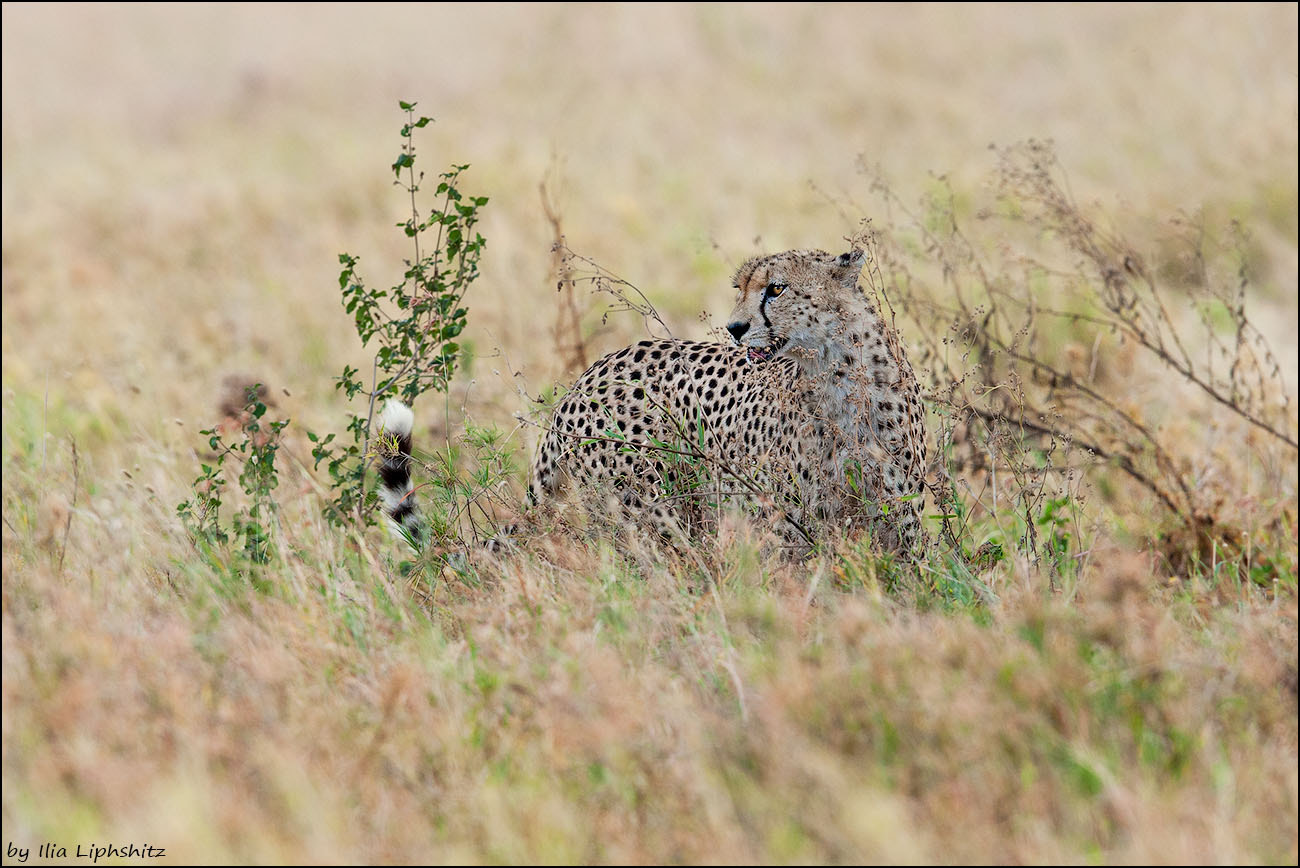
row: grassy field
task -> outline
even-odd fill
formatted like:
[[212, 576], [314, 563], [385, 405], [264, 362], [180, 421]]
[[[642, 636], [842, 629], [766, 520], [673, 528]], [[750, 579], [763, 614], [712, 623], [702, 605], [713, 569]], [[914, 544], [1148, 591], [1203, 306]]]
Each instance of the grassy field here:
[[[1034, 7], [584, 6], [131, 7], [3, 6], [3, 833], [6, 864], [48, 861], [38, 847], [154, 846], [181, 862], [909, 862], [1296, 863], [1297, 851], [1297, 12], [1295, 5]], [[467, 422], [500, 430], [504, 452], [523, 468], [537, 439], [538, 397], [649, 328], [584, 281], [560, 294], [553, 240], [636, 285], [679, 338], [707, 338], [731, 308], [730, 272], [750, 255], [796, 247], [838, 248], [871, 217], [880, 275], [931, 400], [937, 482], [952, 473], [959, 529], [918, 566], [901, 566], [848, 539], [798, 561], [774, 554], [759, 529], [738, 519], [684, 557], [640, 538], [576, 533], [562, 517], [530, 526], [517, 553], [416, 561], [379, 528], [340, 530], [323, 516], [329, 477], [313, 471], [306, 431], [342, 432], [350, 406], [332, 383], [343, 367], [372, 365], [338, 299], [339, 253], [350, 252], [377, 287], [401, 280], [410, 202], [392, 183], [402, 99], [436, 119], [417, 140], [424, 170], [469, 163], [461, 187], [484, 197], [482, 274], [468, 297], [467, 355], [449, 395], [417, 403], [417, 451], [458, 442]], [[270, 563], [198, 545], [179, 520], [233, 382], [263, 382], [283, 431]], [[1031, 139], [1051, 140], [1059, 168], [1034, 175]], [[970, 414], [1021, 411], [1018, 439]], [[1160, 289], [1105, 312], [1107, 293], [1119, 285]], [[517, 512], [522, 469], [497, 496], [503, 521]], [[1155, 327], [1166, 349], [1145, 351], [1132, 324]], [[1025, 327], [979, 318], [1019, 303]], [[1045, 177], [1069, 191], [1068, 207], [1055, 209]]]

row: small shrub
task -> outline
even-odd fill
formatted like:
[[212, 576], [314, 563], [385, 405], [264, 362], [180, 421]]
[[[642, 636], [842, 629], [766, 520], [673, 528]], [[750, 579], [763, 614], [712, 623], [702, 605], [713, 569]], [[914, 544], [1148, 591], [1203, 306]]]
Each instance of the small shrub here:
[[447, 391], [462, 351], [458, 339], [467, 322], [466, 293], [479, 275], [479, 262], [487, 241], [475, 229], [488, 197], [463, 195], [457, 184], [468, 165], [454, 165], [440, 176], [434, 191], [436, 205], [422, 215], [418, 198], [425, 173], [416, 170], [415, 131], [432, 123], [432, 118], [414, 116], [415, 103], [400, 102], [408, 121], [401, 127], [402, 149], [392, 165], [394, 183], [410, 197], [411, 214], [397, 226], [412, 243], [413, 256], [406, 260], [402, 280], [387, 290], [368, 287], [358, 272], [359, 257], [340, 253], [339, 286], [345, 310], [353, 316], [356, 331], [363, 345], [378, 344], [367, 385], [360, 370], [346, 365], [335, 385], [350, 401], [360, 396], [365, 402], [365, 414], [352, 412], [346, 429], [351, 442], [336, 445], [332, 434], [323, 438], [310, 433], [316, 467], [326, 461], [335, 497], [329, 516], [337, 523], [358, 522], [364, 526], [375, 521], [374, 497], [367, 489], [367, 470], [374, 458], [372, 426], [377, 408], [389, 397], [398, 397], [409, 406], [426, 393]]
[[[921, 344], [916, 368], [929, 371], [929, 396], [938, 424], [936, 499], [946, 520], [957, 517], [957, 497], [973, 497], [983, 516], [1017, 515], [1016, 547], [1036, 562], [1045, 559], [1056, 573], [1081, 552], [1078, 524], [1083, 475], [1100, 482], [1103, 495], [1120, 498], [1113, 476], [1090, 471], [1112, 469], [1148, 494], [1164, 517], [1160, 548], [1170, 568], [1184, 575], [1215, 552], [1231, 552], [1252, 575], [1269, 555], [1248, 539], [1280, 536], [1275, 529], [1287, 521], [1285, 491], [1264, 518], [1233, 515], [1234, 486], [1246, 487], [1260, 466], [1294, 467], [1297, 445], [1295, 407], [1276, 357], [1247, 312], [1246, 236], [1235, 223], [1225, 232], [1207, 231], [1202, 221], [1179, 218], [1170, 227], [1185, 255], [1181, 272], [1195, 277], [1168, 286], [1169, 270], [1148, 262], [1139, 243], [1105, 226], [1076, 202], [1050, 143], [1032, 141], [997, 151], [993, 203], [970, 217], [944, 178], [938, 178], [918, 209], [902, 201], [877, 174], [871, 188], [900, 219], [875, 235], [882, 268], [873, 275], [881, 290], [916, 327], [908, 330]], [[1238, 450], [1215, 485], [1201, 475], [1206, 446], [1193, 432], [1211, 422], [1235, 433]], [[1170, 406], [1134, 399], [1144, 385]], [[958, 532], [969, 532], [969, 509]], [[1283, 487], [1295, 494], [1294, 476]]]
[[[279, 481], [275, 461], [288, 420], [268, 421], [260, 383], [245, 388], [245, 404], [235, 419], [238, 425], [238, 436], [232, 440], [219, 426], [201, 431], [214, 455], [213, 464], [201, 464], [202, 473], [193, 482], [194, 496], [178, 505], [177, 512], [195, 544], [210, 560], [221, 563], [220, 553], [229, 546], [249, 564], [266, 564], [273, 556], [272, 535], [278, 516], [278, 505], [273, 495]], [[228, 485], [227, 459], [239, 465], [238, 483], [246, 499], [226, 526], [220, 518], [223, 494]]]
[[[440, 176], [434, 192], [437, 205], [422, 214], [417, 199], [425, 175], [416, 169], [415, 132], [433, 121], [414, 114], [415, 103], [401, 102], [408, 119], [401, 129], [402, 149], [392, 165], [396, 184], [410, 197], [411, 216], [397, 225], [412, 243], [413, 257], [404, 261], [402, 280], [387, 290], [369, 287], [358, 273], [359, 257], [340, 253], [339, 292], [363, 345], [377, 344], [368, 385], [359, 369], [346, 365], [335, 385], [350, 400], [363, 398], [366, 411], [351, 413], [344, 438], [307, 432], [316, 469], [324, 462], [331, 481], [331, 498], [325, 516], [337, 526], [370, 525], [375, 521], [374, 495], [367, 490], [367, 469], [382, 446], [371, 430], [377, 407], [392, 396], [410, 404], [429, 391], [446, 393], [463, 352], [458, 339], [467, 322], [466, 293], [479, 274], [479, 263], [486, 241], [475, 229], [487, 197], [463, 195], [458, 185], [467, 165], [454, 165]], [[278, 481], [274, 458], [287, 420], [262, 424], [266, 408], [254, 386], [240, 418], [243, 438], [230, 444], [217, 429], [203, 431], [218, 458], [194, 482], [194, 497], [178, 505], [178, 512], [195, 542], [206, 550], [236, 542], [251, 563], [264, 563], [271, 557], [273, 528], [278, 507], [273, 495]], [[456, 522], [475, 506], [482, 491], [497, 485], [510, 470], [507, 454], [500, 448], [500, 434], [486, 428], [469, 431], [476, 469], [462, 480], [452, 446], [434, 456], [432, 485], [438, 490], [440, 507], [431, 514], [436, 540], [444, 544], [459, 536]], [[225, 523], [220, 516], [223, 494], [228, 485], [224, 463], [229, 456], [241, 461], [239, 481], [250, 502]]]

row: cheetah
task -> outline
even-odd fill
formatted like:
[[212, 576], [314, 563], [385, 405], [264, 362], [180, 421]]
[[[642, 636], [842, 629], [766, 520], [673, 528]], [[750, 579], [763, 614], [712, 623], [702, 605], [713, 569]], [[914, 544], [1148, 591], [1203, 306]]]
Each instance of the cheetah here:
[[749, 259], [734, 275], [737, 300], [726, 327], [733, 343], [650, 339], [607, 355], [585, 371], [557, 405], [533, 462], [527, 492], [528, 505], [557, 497], [569, 483], [652, 520], [665, 534], [692, 534], [707, 514], [700, 506], [732, 495], [766, 504], [807, 543], [831, 530], [867, 529], [882, 547], [912, 557], [925, 538], [920, 523], [927, 446], [918, 384], [898, 337], [858, 284], [866, 253], [857, 248], [836, 257], [819, 250], [800, 249]]
[[395, 538], [406, 542], [418, 550], [423, 534], [423, 523], [413, 497], [414, 487], [410, 473], [412, 438], [414, 419], [413, 411], [398, 400], [390, 399], [385, 405], [378, 421], [378, 443], [380, 484], [379, 489], [381, 508], [387, 520], [390, 531]]

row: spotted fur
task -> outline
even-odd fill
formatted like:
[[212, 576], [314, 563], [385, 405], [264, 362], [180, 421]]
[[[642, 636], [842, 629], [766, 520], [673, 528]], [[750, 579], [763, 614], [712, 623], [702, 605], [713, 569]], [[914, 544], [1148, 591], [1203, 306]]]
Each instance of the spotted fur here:
[[[923, 538], [920, 519], [926, 449], [922, 407], [916, 379], [897, 336], [857, 284], [865, 254], [857, 249], [836, 257], [816, 250], [795, 250], [748, 260], [735, 274], [737, 301], [727, 326], [734, 344], [670, 340], [645, 341], [603, 357], [582, 374], [556, 408], [533, 463], [528, 492], [530, 502], [557, 496], [569, 481], [609, 504], [649, 513], [660, 526], [688, 532], [704, 514], [700, 506], [727, 494], [770, 505], [801, 533], [866, 527], [885, 548], [913, 554]], [[708, 469], [704, 481], [691, 468]]]

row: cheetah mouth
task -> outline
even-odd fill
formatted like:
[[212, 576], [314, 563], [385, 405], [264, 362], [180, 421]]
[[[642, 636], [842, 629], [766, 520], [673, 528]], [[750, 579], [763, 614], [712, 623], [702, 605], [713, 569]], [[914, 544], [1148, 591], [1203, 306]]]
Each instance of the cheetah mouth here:
[[769, 361], [789, 342], [785, 339], [781, 339], [765, 347], [759, 347], [751, 346], [747, 348], [747, 356], [750, 362], [756, 363]]

